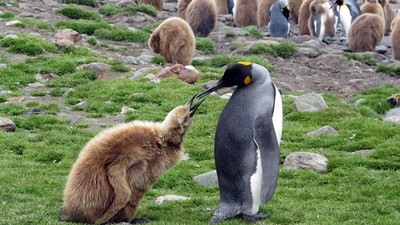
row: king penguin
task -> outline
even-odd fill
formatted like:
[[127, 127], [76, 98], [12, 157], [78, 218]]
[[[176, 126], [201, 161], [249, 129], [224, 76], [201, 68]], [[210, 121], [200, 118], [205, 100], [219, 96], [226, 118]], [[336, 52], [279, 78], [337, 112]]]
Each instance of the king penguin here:
[[357, 16], [358, 17], [361, 13], [360, 7], [358, 4], [356, 0], [329, 0], [332, 4], [331, 8], [333, 8], [335, 13], [339, 18], [339, 22], [342, 24], [345, 31], [346, 36], [346, 40], [347, 40], [349, 31], [351, 24]]
[[287, 0], [280, 0], [272, 4], [272, 5], [269, 12], [269, 20], [268, 29], [271, 37], [280, 37], [287, 38], [289, 34], [290, 28], [289, 17], [289, 13], [290, 13], [288, 4]]
[[240, 62], [227, 68], [222, 77], [215, 85], [198, 94], [197, 98], [201, 98], [223, 87], [237, 86], [229, 101], [222, 112], [217, 125], [215, 136], [214, 154], [220, 192], [220, 201], [219, 205], [210, 221], [210, 224], [218, 223], [230, 218], [237, 216], [247, 221], [254, 221], [258, 219], [265, 219], [265, 215], [258, 213], [260, 204], [266, 203], [273, 195], [277, 184], [279, 170], [280, 152], [279, 146], [281, 138], [283, 117], [282, 112], [282, 99], [277, 87], [272, 83], [270, 75], [266, 68], [255, 63], [247, 62]]

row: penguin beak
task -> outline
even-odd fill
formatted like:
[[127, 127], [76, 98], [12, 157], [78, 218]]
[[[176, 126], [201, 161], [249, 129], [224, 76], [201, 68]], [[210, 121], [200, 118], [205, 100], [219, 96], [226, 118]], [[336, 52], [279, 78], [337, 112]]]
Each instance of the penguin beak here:
[[206, 96], [215, 91], [216, 91], [221, 88], [225, 86], [221, 85], [221, 82], [217, 82], [215, 85], [209, 88], [202, 92], [198, 93], [196, 98], [202, 98]]
[[339, 4], [335, 3], [332, 5], [331, 6], [329, 9], [335, 8], [335, 7]]
[[195, 95], [191, 98], [187, 104], [190, 106], [190, 117], [194, 117], [193, 116], [198, 108], [202, 103], [205, 99], [206, 98], [201, 99], [199, 102], [194, 105], [192, 105], [195, 99], [197, 98], [198, 94]]

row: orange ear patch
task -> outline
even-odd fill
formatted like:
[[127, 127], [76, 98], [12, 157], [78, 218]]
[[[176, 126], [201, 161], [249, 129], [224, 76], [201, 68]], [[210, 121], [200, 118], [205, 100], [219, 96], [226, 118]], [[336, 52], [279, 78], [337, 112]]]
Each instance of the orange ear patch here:
[[252, 62], [246, 61], [241, 61], [237, 63], [243, 65], [245, 66], [249, 66], [252, 65]]
[[246, 78], [244, 80], [244, 84], [248, 85], [249, 84], [253, 81], [251, 80], [250, 76], [246, 76]]

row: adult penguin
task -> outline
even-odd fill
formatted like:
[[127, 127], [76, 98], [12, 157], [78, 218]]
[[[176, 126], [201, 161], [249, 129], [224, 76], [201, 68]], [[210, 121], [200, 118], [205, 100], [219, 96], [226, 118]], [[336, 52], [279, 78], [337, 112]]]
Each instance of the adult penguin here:
[[330, 1], [333, 5], [330, 7], [333, 8], [335, 13], [339, 18], [340, 23], [343, 25], [345, 31], [346, 37], [346, 41], [347, 39], [351, 23], [353, 22], [355, 18], [359, 16], [361, 13], [360, 7], [357, 2], [356, 0], [330, 0]]
[[221, 78], [215, 85], [200, 93], [197, 97], [201, 98], [223, 87], [238, 86], [220, 116], [216, 130], [214, 152], [220, 192], [220, 204], [210, 221], [211, 224], [221, 222], [231, 217], [238, 216], [247, 221], [252, 221], [265, 218], [265, 215], [258, 213], [260, 204], [265, 203], [273, 196], [277, 183], [279, 170], [280, 152], [279, 147], [282, 130], [282, 102], [280, 94], [276, 86], [272, 83], [270, 75], [267, 69], [257, 64], [249, 62], [240, 62], [229, 67]]
[[288, 4], [287, 0], [280, 0], [272, 4], [272, 5], [269, 12], [269, 19], [268, 30], [270, 34], [271, 37], [280, 37], [287, 38], [289, 34], [290, 29], [289, 18], [289, 13], [290, 13]]
[[333, 37], [336, 32], [337, 22], [337, 18], [334, 13], [333, 9], [330, 8], [330, 4], [328, 0], [314, 0], [309, 6], [310, 12], [311, 14], [308, 25], [311, 35], [317, 37], [321, 42], [326, 37]]

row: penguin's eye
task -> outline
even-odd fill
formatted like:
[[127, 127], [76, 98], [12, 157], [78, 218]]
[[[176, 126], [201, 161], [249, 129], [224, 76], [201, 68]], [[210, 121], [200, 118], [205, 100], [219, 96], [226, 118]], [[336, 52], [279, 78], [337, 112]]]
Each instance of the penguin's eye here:
[[248, 85], [249, 84], [253, 81], [251, 80], [250, 76], [246, 76], [243, 82], [244, 82], [244, 84]]

